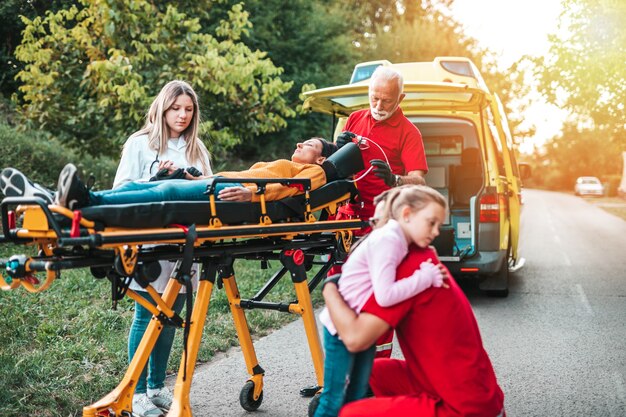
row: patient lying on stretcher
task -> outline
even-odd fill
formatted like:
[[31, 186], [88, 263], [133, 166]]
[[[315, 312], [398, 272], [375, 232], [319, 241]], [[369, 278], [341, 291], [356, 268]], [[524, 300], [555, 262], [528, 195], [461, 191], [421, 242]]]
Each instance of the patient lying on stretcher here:
[[[89, 191], [78, 177], [76, 166], [68, 163], [60, 174], [55, 203], [73, 210], [87, 206], [144, 203], [166, 201], [210, 201], [206, 194], [207, 186], [214, 177], [193, 177], [189, 175], [187, 179], [177, 179], [149, 182], [130, 182], [114, 190]], [[305, 178], [311, 180], [311, 189], [314, 190], [322, 186], [329, 180], [330, 170], [325, 169], [322, 165], [326, 158], [337, 150], [336, 145], [321, 138], [315, 137], [298, 144], [290, 160], [282, 159], [270, 162], [260, 162], [255, 164], [248, 170], [243, 171], [221, 172], [214, 176], [237, 179], [242, 178], [269, 179], [276, 178]], [[217, 198], [226, 201], [259, 201], [259, 196], [255, 194], [256, 186], [252, 184], [233, 183], [216, 183]], [[268, 201], [286, 198], [301, 193], [298, 189], [277, 184], [267, 184], [264, 197]]]

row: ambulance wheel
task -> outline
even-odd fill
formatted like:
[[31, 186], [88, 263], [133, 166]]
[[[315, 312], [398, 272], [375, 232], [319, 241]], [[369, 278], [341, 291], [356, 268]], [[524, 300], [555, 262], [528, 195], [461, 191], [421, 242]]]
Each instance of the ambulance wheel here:
[[260, 406], [262, 402], [263, 398], [263, 392], [262, 390], [257, 400], [254, 400], [254, 383], [251, 381], [247, 381], [244, 385], [241, 391], [240, 396], [240, 403], [242, 407], [247, 411], [256, 411]]
[[316, 411], [319, 405], [320, 399], [320, 394], [316, 394], [311, 400], [309, 403], [308, 408], [308, 417], [314, 417]]

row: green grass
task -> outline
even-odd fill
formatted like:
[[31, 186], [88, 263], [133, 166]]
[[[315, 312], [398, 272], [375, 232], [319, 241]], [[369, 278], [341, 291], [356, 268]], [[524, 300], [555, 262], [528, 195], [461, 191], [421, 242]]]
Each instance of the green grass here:
[[[11, 291], [0, 291], [0, 415], [4, 417], [19, 416], [82, 416], [82, 407], [101, 398], [119, 383], [127, 367], [127, 336], [133, 313], [133, 301], [127, 298], [119, 302], [116, 312], [111, 309], [110, 286], [108, 280], [95, 280], [87, 270], [71, 270], [62, 272], [62, 277], [54, 282], [50, 289], [39, 294], [30, 294], [21, 288]], [[200, 362], [207, 362], [214, 354], [239, 344], [224, 291], [215, 287], [211, 302], [198, 358]], [[255, 294], [272, 274], [273, 269], [261, 270], [257, 261], [237, 261], [235, 267], [237, 282], [242, 298], [248, 298]], [[264, 310], [246, 311], [249, 325], [254, 338], [262, 336], [298, 317], [289, 314]], [[286, 275], [267, 297], [268, 301], [291, 301], [295, 299], [294, 287]], [[168, 372], [177, 372], [182, 350], [182, 332], [178, 331]], [[0, 249], [0, 258], [22, 252], [26, 248], [6, 245]], [[314, 291], [314, 303], [319, 304], [321, 300], [320, 291]], [[274, 270], [280, 263], [274, 260]]]

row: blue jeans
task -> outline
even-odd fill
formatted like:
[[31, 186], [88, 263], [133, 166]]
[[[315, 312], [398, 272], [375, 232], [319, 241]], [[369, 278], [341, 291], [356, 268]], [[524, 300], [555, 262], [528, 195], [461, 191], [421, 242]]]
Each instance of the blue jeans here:
[[324, 385], [319, 404], [314, 417], [336, 417], [344, 404], [364, 398], [367, 391], [375, 353], [375, 346], [371, 346], [368, 350], [354, 354], [348, 351], [337, 335], [333, 336], [324, 327], [324, 348], [325, 352], [324, 373]]
[[[169, 180], [148, 182], [128, 182], [113, 190], [109, 190], [90, 192], [89, 206], [100, 205], [108, 205], [142, 203], [169, 201], [209, 201], [209, 197], [205, 194], [207, 187], [211, 180], [195, 180], [173, 179]], [[241, 183], [217, 183], [215, 189], [215, 196], [221, 190], [228, 187], [241, 186]]]
[[[147, 388], [154, 389], [164, 388], [168, 360], [171, 352], [175, 334], [175, 327], [171, 326], [165, 326], [160, 334], [150, 355], [148, 363], [144, 368], [139, 379], [138, 379], [135, 391], [138, 394], [147, 392]], [[128, 347], [129, 362], [131, 361], [136, 351], [152, 317], [152, 313], [136, 302], [135, 303], [135, 313], [129, 334]], [[174, 304], [173, 309], [178, 315], [182, 309], [186, 295], [179, 293]], [[153, 300], [147, 292], [141, 291], [136, 292], [142, 296], [155, 305]]]

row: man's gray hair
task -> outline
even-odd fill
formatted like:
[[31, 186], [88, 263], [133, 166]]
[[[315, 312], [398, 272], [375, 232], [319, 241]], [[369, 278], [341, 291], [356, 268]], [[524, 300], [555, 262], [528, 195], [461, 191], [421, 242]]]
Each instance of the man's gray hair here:
[[397, 81], [399, 88], [399, 94], [403, 94], [403, 83], [404, 85], [403, 76], [399, 72], [391, 68], [381, 65], [376, 68], [371, 77], [370, 82], [375, 79], [381, 79], [387, 81]]

